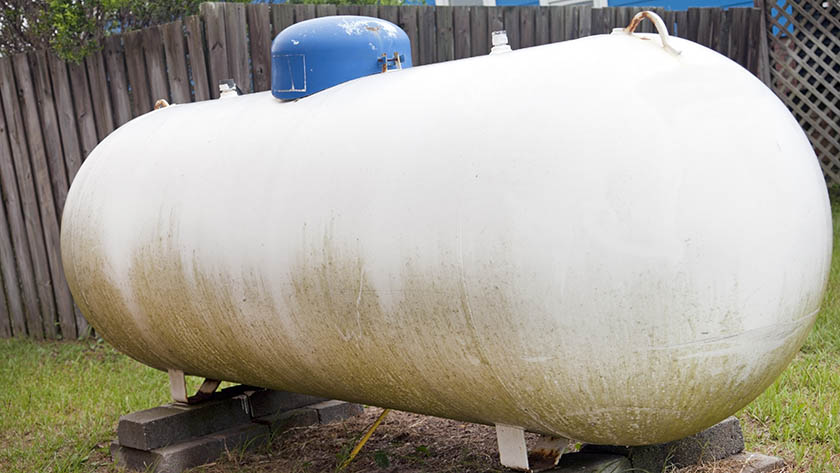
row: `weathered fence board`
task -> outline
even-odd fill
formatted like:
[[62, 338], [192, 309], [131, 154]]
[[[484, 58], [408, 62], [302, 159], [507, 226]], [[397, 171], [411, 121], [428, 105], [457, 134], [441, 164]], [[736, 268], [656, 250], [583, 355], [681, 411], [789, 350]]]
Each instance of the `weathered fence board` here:
[[272, 38], [274, 37], [287, 27], [295, 23], [294, 13], [294, 9], [287, 6], [288, 5], [271, 4], [271, 11]]
[[540, 7], [532, 7], [524, 7], [519, 10], [519, 22], [520, 38], [519, 47], [521, 48], [532, 47], [536, 45], [535, 35], [536, 19], [536, 9]]
[[295, 22], [305, 21], [316, 17], [316, 6], [313, 4], [300, 4], [298, 5], [294, 5], [293, 7], [295, 15]]
[[316, 17], [334, 16], [338, 14], [337, 9], [337, 5], [327, 4], [316, 4]]
[[103, 52], [105, 59], [106, 72], [108, 80], [108, 86], [111, 96], [115, 126], [120, 126], [131, 119], [131, 99], [128, 88], [125, 59], [123, 48], [119, 36], [112, 36], [105, 39]]
[[[50, 60], [44, 50], [30, 55], [35, 87], [41, 119], [48, 172], [55, 208], [41, 211], [42, 223], [44, 227], [60, 326], [61, 336], [76, 338], [77, 325], [85, 326], [86, 322], [74, 304], [65, 280], [59, 252], [59, 223], [69, 186], [65, 164], [68, 160], [64, 153], [60, 122], [61, 118], [56, 109], [56, 104], [67, 107], [67, 111], [73, 110], [67, 87], [66, 71], [62, 66], [61, 71], [65, 72], [62, 85], [50, 77]], [[110, 101], [104, 100], [101, 111], [104, 121], [102, 132], [99, 136], [100, 140], [113, 130]], [[45, 334], [51, 338], [57, 338], [58, 330], [45, 323]], [[76, 131], [75, 127], [64, 127], [64, 134], [71, 135], [75, 139]], [[87, 59], [102, 62], [101, 54], [93, 54]], [[54, 93], [54, 89], [66, 95], [58, 101]], [[100, 79], [91, 83], [104, 83], [104, 68]], [[40, 161], [33, 159], [33, 164], [37, 169]], [[76, 157], [71, 159], [78, 159], [79, 150], [75, 148]], [[99, 74], [99, 70], [94, 65], [94, 74]], [[56, 279], [55, 272], [59, 272], [60, 276]], [[41, 201], [41, 206], [46, 205], [46, 201]], [[107, 88], [101, 91], [106, 94]]]
[[[12, 335], [26, 336], [26, 316], [30, 313], [39, 313], [38, 300], [23, 223], [23, 218], [20, 209], [14, 170], [10, 159], [0, 159], [0, 209], [3, 213], [0, 223], [0, 269], [3, 275], [8, 311], [8, 316], [11, 320]], [[11, 152], [9, 147], [4, 115], [0, 106], [0, 156], [10, 156]]]
[[253, 79], [254, 91], [262, 91], [269, 90], [271, 77], [271, 56], [270, 52], [271, 44], [271, 27], [269, 11], [269, 5], [265, 4], [251, 4], [247, 6], [247, 14], [250, 48], [253, 67]]
[[0, 59], [0, 77], [4, 77], [0, 84], [0, 89], [11, 151], [10, 155], [13, 162], [28, 245], [33, 264], [33, 270], [38, 296], [40, 312], [27, 313], [27, 328], [30, 336], [41, 340], [44, 336], [43, 320], [56, 320], [55, 303], [52, 293], [50, 276], [34, 181], [29, 158], [25, 132], [12, 65], [12, 58], [4, 57]]
[[[7, 338], [15, 334], [26, 334], [24, 312], [18, 281], [18, 277], [14, 263], [15, 259], [14, 251], [11, 245], [11, 238], [9, 234], [9, 225], [4, 207], [0, 200], [0, 338]], [[2, 145], [0, 145], [0, 151], [2, 151]]]
[[219, 98], [218, 86], [219, 80], [226, 79], [231, 77], [228, 66], [225, 26], [225, 20], [223, 12], [223, 5], [214, 3], [202, 3], [200, 9], [201, 13], [201, 17], [204, 23], [206, 39], [206, 49], [208, 57], [208, 64], [210, 92], [212, 98]]
[[40, 126], [43, 131], [46, 156], [56, 214], [61, 215], [68, 189], [68, 185], [57, 115], [55, 105], [55, 99], [49, 73], [49, 66], [46, 51], [40, 51], [29, 55], [34, 83], [34, 88], [37, 94], [37, 107], [40, 112], [41, 121]]
[[[9, 338], [12, 334], [12, 330], [9, 315], [9, 309], [6, 302], [6, 296], [4, 291], [0, 290], [0, 338]], [[0, 289], [5, 288], [5, 281], [0, 272]], [[4, 223], [2, 219], [0, 219], [0, 223]]]
[[[2, 268], [0, 267], [0, 338], [8, 338], [12, 336], [12, 331], [9, 313], [9, 308], [6, 301], [5, 282], [3, 277]], [[0, 217], [0, 224], [5, 222], [4, 218]], [[0, 266], [4, 263], [0, 260]], [[2, 212], [1, 208], [0, 212]]]
[[127, 76], [130, 90], [132, 118], [138, 116], [151, 110], [152, 105], [150, 95], [149, 83], [146, 76], [145, 64], [142, 41], [143, 37], [143, 31], [134, 31], [123, 34], [123, 38], [125, 49], [125, 58], [127, 69]]
[[209, 100], [212, 96], [211, 88], [209, 81], [208, 70], [205, 52], [202, 23], [199, 16], [194, 15], [186, 18], [185, 22], [188, 56], [189, 54], [189, 73], [194, 87], [193, 92], [193, 99], [196, 101]]
[[[24, 313], [12, 313], [11, 316], [15, 335], [26, 335], [26, 319], [32, 314], [40, 314], [40, 309], [34, 272], [29, 249], [24, 217], [16, 177], [13, 160], [9, 158], [12, 154], [9, 135], [3, 110], [5, 106], [0, 91], [0, 159], [0, 191], [2, 192], [1, 207], [5, 202], [8, 228], [14, 253], [15, 261], [18, 273], [16, 279], [20, 284]], [[0, 73], [4, 72], [4, 61], [0, 58]], [[3, 270], [11, 271], [8, 263]]]
[[170, 96], [173, 103], [187, 103], [191, 101], [191, 94], [184, 45], [185, 41], [182, 22], [179, 20], [161, 26], [166, 64], [166, 76], [168, 81]]
[[83, 159], [91, 152], [98, 142], [96, 132], [95, 120], [89, 90], [86, 70], [83, 64], [68, 63], [68, 68], [76, 120], [78, 128]]
[[609, 25], [611, 21], [608, 14], [611, 12], [611, 9], [602, 8], [592, 9], [591, 16], [591, 35], [607, 34], [609, 31]]
[[55, 99], [57, 116], [61, 138], [65, 171], [68, 185], [73, 179], [81, 164], [82, 159], [71, 89], [69, 77], [65, 63], [50, 53], [48, 57], [49, 66]]
[[172, 101], [169, 95], [167, 73], [165, 63], [161, 29], [157, 25], [143, 30], [143, 50], [146, 67], [146, 71], [151, 95], [150, 98], [152, 104], [161, 99]]
[[394, 24], [399, 24], [399, 7], [392, 5], [381, 5], [378, 9], [378, 17]]
[[414, 6], [406, 6], [399, 9], [399, 24], [408, 36], [412, 46], [412, 61], [413, 65], [420, 65], [419, 33], [419, 23], [418, 12], [420, 7]]
[[361, 5], [359, 14], [365, 16], [377, 17], [381, 17], [379, 11], [379, 5]]
[[361, 10], [360, 5], [353, 5], [347, 4], [345, 5], [337, 5], [336, 12], [339, 15], [350, 15], [357, 16], [361, 14], [360, 12]]
[[246, 31], [246, 23], [245, 4], [234, 3], [225, 5], [224, 12], [225, 33], [229, 75], [233, 78], [240, 89], [245, 93], [249, 93], [253, 91], [250, 78], [249, 65], [250, 60], [248, 50]]
[[550, 15], [551, 7], [539, 7], [536, 11], [535, 26], [535, 45], [542, 45], [551, 43], [550, 34]]
[[520, 30], [519, 17], [520, 9], [515, 7], [503, 7], [503, 21], [504, 29], [506, 30], [509, 43], [512, 49], [520, 49]]
[[114, 126], [113, 115], [104, 63], [103, 52], [98, 52], [88, 56], [85, 60], [90, 87], [91, 97], [93, 108], [98, 141], [102, 140], [114, 130]]
[[471, 56], [487, 55], [490, 50], [491, 34], [488, 28], [488, 8], [483, 8], [475, 7], [470, 9], [470, 40]]
[[449, 61], [455, 59], [454, 46], [454, 41], [453, 14], [452, 7], [448, 6], [443, 6], [435, 8], [436, 22], [435, 26], [436, 34], [435, 40], [437, 44], [436, 61], [439, 62]]
[[418, 21], [419, 26], [418, 31], [418, 42], [417, 46], [419, 50], [419, 64], [428, 64], [436, 62], [436, 19], [435, 10], [428, 8], [422, 8], [419, 10]]
[[[0, 336], [73, 337], [86, 334], [89, 328], [77, 308], [68, 305], [58, 252], [58, 220], [68, 188], [86, 155], [115, 128], [152, 109], [155, 100], [162, 98], [178, 104], [218, 97], [218, 81], [232, 77], [243, 92], [269, 90], [271, 75], [270, 44], [276, 34], [296, 22], [335, 14], [376, 16], [395, 23], [405, 30], [412, 45], [412, 61], [415, 66], [487, 54], [491, 46], [491, 32], [505, 29], [513, 49], [579, 38], [625, 26], [642, 7], [594, 8], [589, 6], [543, 7], [416, 6], [295, 4], [204, 4], [200, 5], [200, 13], [172, 23], [105, 38], [102, 52], [87, 57], [82, 64], [68, 64], [40, 51], [20, 58], [0, 58], [0, 185], [4, 206], [0, 215], [0, 289]], [[773, 85], [803, 125], [822, 160], [828, 178], [840, 180], [838, 100], [827, 95], [837, 89], [836, 58], [813, 44], [836, 39], [839, 22], [832, 16], [816, 19], [812, 5], [817, 0], [788, 0], [792, 12], [769, 9], [759, 0], [759, 9], [728, 9], [702, 8], [676, 12], [654, 9], [665, 21], [672, 33], [718, 50]], [[808, 29], [798, 26], [791, 40], [781, 22], [796, 23], [807, 17], [815, 24]], [[638, 31], [654, 32], [651, 22], [643, 22]], [[820, 83], [808, 79], [819, 76]]]
[[471, 48], [470, 15], [470, 7], [459, 6], [453, 8], [453, 24], [454, 46], [454, 58], [457, 59], [472, 57]]
[[27, 139], [31, 169], [36, 191], [40, 220], [50, 274], [57, 276], [50, 278], [53, 295], [55, 299], [54, 312], [50, 317], [44, 316], [42, 325], [47, 338], [57, 338], [59, 332], [57, 324], [60, 321], [63, 332], [76, 337], [73, 301], [64, 275], [60, 253], [60, 238], [58, 220], [52, 190], [43, 135], [38, 110], [36, 95], [27, 56], [22, 54], [12, 57], [17, 80], [18, 93], [21, 98], [21, 108]]

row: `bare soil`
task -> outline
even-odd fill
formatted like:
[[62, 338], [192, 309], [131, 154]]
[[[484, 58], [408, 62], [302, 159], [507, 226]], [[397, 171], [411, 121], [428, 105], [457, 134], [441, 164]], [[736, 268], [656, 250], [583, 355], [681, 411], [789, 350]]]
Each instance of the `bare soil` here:
[[[342, 471], [349, 473], [394, 473], [465, 473], [502, 472], [506, 471], [498, 462], [495, 433], [492, 427], [397, 411], [391, 411], [350, 465]], [[337, 472], [339, 466], [369, 427], [381, 413], [382, 409], [369, 407], [363, 414], [340, 423], [293, 428], [274, 438], [270, 444], [252, 452], [229, 452], [217, 462], [192, 469], [192, 473], [217, 473], [248, 472], [271, 473]], [[742, 473], [748, 470], [742, 462], [725, 460], [681, 469], [673, 473]], [[536, 441], [536, 435], [527, 434], [526, 440], [531, 444]], [[787, 473], [787, 468], [772, 473]]]

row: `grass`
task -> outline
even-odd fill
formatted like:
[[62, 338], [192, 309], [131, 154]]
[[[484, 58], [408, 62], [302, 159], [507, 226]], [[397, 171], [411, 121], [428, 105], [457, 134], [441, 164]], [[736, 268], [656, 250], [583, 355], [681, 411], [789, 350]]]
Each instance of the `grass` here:
[[[28, 340], [0, 340], [0, 472], [104, 472], [119, 471], [110, 463], [108, 445], [115, 435], [115, 428], [119, 415], [169, 402], [167, 375], [129, 359], [101, 341], [73, 342], [36, 342]], [[779, 379], [762, 395], [738, 414], [744, 428], [748, 450], [780, 456], [793, 463], [792, 472], [828, 473], [840, 471], [840, 193], [832, 192], [835, 252], [828, 290], [816, 326], [799, 354]], [[376, 463], [383, 464], [388, 460], [381, 452]], [[194, 390], [199, 380], [192, 378], [189, 386]], [[221, 471], [229, 471], [221, 460]]]
[[[74, 472], [91, 471], [99, 467], [92, 459], [107, 454], [108, 447], [115, 434], [115, 428], [119, 415], [169, 402], [167, 375], [134, 361], [101, 342], [36, 342], [18, 339], [0, 340], [0, 472]], [[107, 466], [103, 471], [117, 470]], [[190, 384], [195, 385], [198, 380], [192, 379]]]
[[840, 192], [834, 189], [831, 193], [833, 211], [834, 237], [834, 251], [828, 287], [815, 327], [798, 355], [777, 381], [758, 398], [739, 413], [745, 432], [748, 449], [779, 456], [797, 463], [797, 471], [817, 473], [840, 472]]

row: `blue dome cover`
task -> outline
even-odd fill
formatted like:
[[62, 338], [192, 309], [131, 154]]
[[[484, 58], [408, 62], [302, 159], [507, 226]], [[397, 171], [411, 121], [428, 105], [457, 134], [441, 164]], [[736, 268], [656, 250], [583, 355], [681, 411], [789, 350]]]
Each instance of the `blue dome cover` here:
[[272, 94], [277, 98], [286, 100], [304, 97], [346, 81], [395, 69], [411, 67], [411, 51], [408, 36], [402, 29], [390, 22], [376, 18], [359, 16], [328, 16], [304, 21], [288, 27], [279, 33], [273, 41], [271, 49], [272, 57]]

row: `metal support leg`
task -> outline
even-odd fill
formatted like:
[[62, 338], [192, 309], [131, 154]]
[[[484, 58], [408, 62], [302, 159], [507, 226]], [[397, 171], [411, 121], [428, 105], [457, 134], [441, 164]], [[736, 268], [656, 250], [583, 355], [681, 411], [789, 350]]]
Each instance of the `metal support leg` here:
[[168, 371], [170, 386], [170, 392], [173, 399], [177, 402], [188, 404], [194, 404], [210, 398], [221, 383], [221, 380], [205, 379], [194, 396], [187, 396], [187, 391], [186, 387], [185, 374], [182, 370], [170, 369]]
[[170, 369], [168, 371], [170, 387], [170, 392], [173, 399], [177, 402], [188, 403], [186, 387], [185, 375], [182, 370]]
[[530, 471], [528, 459], [527, 447], [525, 442], [524, 431], [522, 427], [511, 426], [503, 424], [496, 424], [496, 431], [500, 461], [503, 466], [513, 469], [523, 471]]

